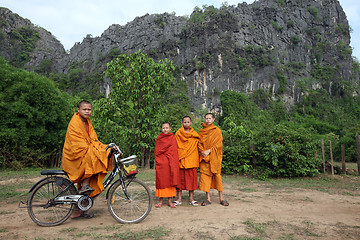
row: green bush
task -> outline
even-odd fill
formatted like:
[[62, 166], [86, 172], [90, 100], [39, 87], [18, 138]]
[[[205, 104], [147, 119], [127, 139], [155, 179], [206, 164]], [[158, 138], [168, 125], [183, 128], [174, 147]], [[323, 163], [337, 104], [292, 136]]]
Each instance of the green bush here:
[[252, 131], [245, 129], [242, 125], [238, 126], [231, 119], [231, 117], [227, 117], [224, 121], [222, 125], [222, 131], [224, 140], [223, 145], [224, 145], [223, 150], [222, 172], [226, 174], [243, 173], [249, 173], [252, 169], [251, 160], [252, 154], [249, 146], [252, 138]]
[[23, 67], [25, 63], [29, 61], [30, 59], [30, 55], [34, 50], [36, 46], [37, 41], [40, 39], [40, 34], [33, 28], [28, 26], [24, 26], [24, 27], [15, 28], [11, 30], [10, 36], [11, 36], [12, 43], [15, 47], [14, 49], [16, 50], [15, 55], [13, 60], [11, 61], [12, 65], [19, 67]]
[[46, 166], [52, 166], [56, 161], [56, 156], [61, 149], [71, 111], [70, 96], [62, 92], [56, 87], [54, 82], [37, 74], [18, 69], [9, 65], [3, 58], [0, 58], [0, 163], [0, 167]]
[[255, 175], [262, 178], [273, 177], [294, 177], [313, 176], [318, 173], [318, 169], [321, 160], [315, 158], [316, 145], [312, 136], [312, 132], [308, 129], [302, 128], [292, 128], [283, 124], [278, 124], [268, 128], [261, 129], [255, 137], [255, 151], [256, 163], [255, 161], [256, 168]]

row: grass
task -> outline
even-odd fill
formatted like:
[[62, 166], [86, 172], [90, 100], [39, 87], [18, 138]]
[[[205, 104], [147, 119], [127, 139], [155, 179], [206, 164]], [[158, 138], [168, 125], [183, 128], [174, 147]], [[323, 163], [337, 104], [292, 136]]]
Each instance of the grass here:
[[171, 230], [168, 230], [162, 227], [155, 227], [157, 228], [152, 228], [144, 231], [136, 232], [128, 232], [130, 231], [120, 233], [116, 233], [112, 235], [112, 239], [117, 239], [121, 240], [130, 239], [139, 239], [137, 240], [146, 239], [161, 239], [161, 237], [168, 236], [171, 232]]
[[113, 230], [117, 230], [121, 228], [122, 228], [123, 225], [108, 225], [104, 226], [97, 226], [91, 227], [91, 230], [96, 230], [94, 231], [102, 229], [109, 231]]
[[[345, 164], [346, 168], [351, 169], [358, 169], [358, 166], [356, 162], [346, 162]], [[340, 168], [341, 170], [342, 166], [342, 162], [334, 162], [334, 166], [336, 166]]]
[[[0, 169], [0, 181], [7, 180], [7, 179], [16, 177], [22, 179], [26, 179], [30, 177], [41, 177], [40, 172], [44, 169], [40, 168], [27, 168], [20, 170], [4, 169]], [[60, 168], [56, 168], [57, 170]]]
[[252, 221], [254, 220], [249, 219], [242, 223], [245, 224], [247, 227], [247, 231], [250, 233], [254, 233], [261, 236], [265, 235], [266, 225], [261, 223], [256, 223]]
[[299, 239], [306, 239], [309, 237], [322, 237], [314, 232], [315, 226], [312, 222], [303, 222], [302, 226], [298, 226], [286, 223], [281, 223], [275, 220], [261, 223], [262, 222], [255, 222], [251, 218], [243, 222], [246, 230], [251, 236], [234, 236], [229, 239], [234, 240], [251, 240], [274, 239], [288, 240]]
[[0, 185], [0, 201], [4, 200], [9, 201], [18, 201], [26, 199], [28, 194], [28, 190], [30, 189], [33, 184], [31, 183], [29, 183], [24, 180], [16, 183], [12, 183], [11, 185], [5, 184], [7, 185]]
[[[280, 190], [284, 191], [295, 191], [299, 189], [308, 189], [325, 192], [332, 194], [335, 193], [350, 196], [360, 196], [359, 192], [360, 188], [359, 184], [360, 180], [359, 176], [349, 175], [337, 175], [333, 176], [326, 174], [322, 174], [314, 177], [296, 178], [283, 178], [269, 179], [265, 181], [260, 180], [245, 176], [227, 175], [223, 175], [223, 183], [230, 183], [238, 186], [240, 191], [249, 193], [259, 191], [254, 185], [258, 185], [275, 190], [276, 191]], [[26, 199], [28, 191], [37, 180], [30, 182], [29, 179], [33, 178], [42, 177], [40, 173], [42, 169], [36, 168], [31, 168], [27, 169], [14, 171], [15, 170], [0, 170], [0, 201], [4, 200], [9, 201], [17, 201]], [[155, 169], [141, 169], [136, 177], [145, 182], [150, 186], [154, 186], [155, 182]]]
[[[360, 176], [339, 175], [333, 176], [326, 174], [322, 174], [314, 177], [298, 178], [289, 179], [285, 178], [269, 179], [265, 181], [258, 180], [247, 176], [223, 176], [223, 181], [243, 193], [238, 196], [234, 194], [234, 198], [243, 196], [244, 198], [252, 193], [260, 192], [265, 188], [271, 189], [270, 194], [275, 195], [280, 191], [294, 192], [303, 189], [310, 189], [316, 191], [323, 191], [333, 194], [342, 194], [348, 196], [360, 196]], [[313, 239], [325, 237], [318, 235], [320, 226], [310, 222], [305, 222], [295, 225], [290, 224], [286, 222], [269, 221], [265, 222], [258, 222], [253, 219], [246, 219], [246, 216], [239, 225], [246, 229], [247, 235], [233, 236], [227, 235], [224, 239], [239, 240], [285, 239], [283, 240], [302, 239], [310, 238]], [[161, 226], [156, 226], [152, 228], [139, 231], [136, 231], [140, 229], [130, 230], [127, 225], [117, 224], [116, 225], [96, 226], [89, 226], [86, 231], [81, 230], [75, 227], [70, 227], [60, 230], [61, 234], [64, 235], [64, 239], [140, 239], [171, 239], [172, 230]], [[0, 195], [0, 200], [12, 201], [15, 199], [23, 197], [35, 182], [37, 177], [41, 177], [40, 173], [41, 169], [26, 169], [18, 171], [11, 171], [1, 170]], [[153, 186], [155, 182], [155, 170], [145, 170], [141, 169], [137, 177], [148, 184]], [[346, 236], [347, 232], [356, 233], [360, 232], [360, 228], [343, 224], [336, 224], [340, 227], [337, 230], [341, 236]], [[210, 232], [195, 231], [193, 237], [196, 239], [216, 239]], [[201, 199], [205, 195], [200, 191], [196, 191], [195, 194], [196, 199]], [[0, 212], [0, 216], [13, 213], [5, 210]], [[305, 202], [313, 201], [308, 196], [301, 199]], [[187, 192], [183, 192], [184, 201], [188, 201], [188, 196]], [[0, 228], [0, 232], [6, 232], [10, 230], [5, 228]], [[254, 194], [255, 198], [259, 194]]]
[[71, 227], [69, 228], [63, 229], [59, 232], [68, 233], [73, 232], [77, 230], [79, 230], [75, 227]]

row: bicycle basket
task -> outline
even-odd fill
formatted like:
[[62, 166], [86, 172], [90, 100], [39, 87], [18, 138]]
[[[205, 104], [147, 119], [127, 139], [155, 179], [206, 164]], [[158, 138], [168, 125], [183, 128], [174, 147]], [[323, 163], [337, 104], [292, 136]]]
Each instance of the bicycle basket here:
[[120, 166], [126, 176], [129, 176], [134, 175], [138, 173], [137, 168], [137, 156], [135, 155], [133, 155], [126, 158], [122, 159], [121, 158], [119, 162], [121, 163]]

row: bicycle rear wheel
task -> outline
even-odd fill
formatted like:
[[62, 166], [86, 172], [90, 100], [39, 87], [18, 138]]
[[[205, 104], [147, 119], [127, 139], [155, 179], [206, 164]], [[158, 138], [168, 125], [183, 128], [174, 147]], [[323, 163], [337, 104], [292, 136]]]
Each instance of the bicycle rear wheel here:
[[70, 180], [60, 177], [49, 177], [40, 182], [30, 194], [27, 204], [28, 208], [28, 213], [31, 219], [37, 224], [41, 226], [54, 226], [59, 225], [64, 222], [69, 218], [72, 213], [74, 209], [74, 204], [54, 201], [55, 197], [70, 195], [78, 194], [75, 187]]
[[[108, 208], [112, 216], [118, 221], [122, 223], [136, 223], [140, 222], [147, 217], [151, 210], [153, 202], [150, 189], [145, 183], [140, 180], [136, 179], [124, 179], [125, 190], [122, 186], [120, 179], [116, 182], [112, 186], [109, 191], [107, 202]], [[129, 198], [125, 195], [125, 191], [128, 193]]]

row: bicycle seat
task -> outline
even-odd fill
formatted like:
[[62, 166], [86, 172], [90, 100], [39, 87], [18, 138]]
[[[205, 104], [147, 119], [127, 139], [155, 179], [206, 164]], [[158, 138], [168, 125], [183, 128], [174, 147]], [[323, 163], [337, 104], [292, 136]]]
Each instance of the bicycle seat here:
[[65, 171], [61, 170], [43, 170], [42, 172], [41, 170], [41, 175], [67, 175], [67, 173]]

